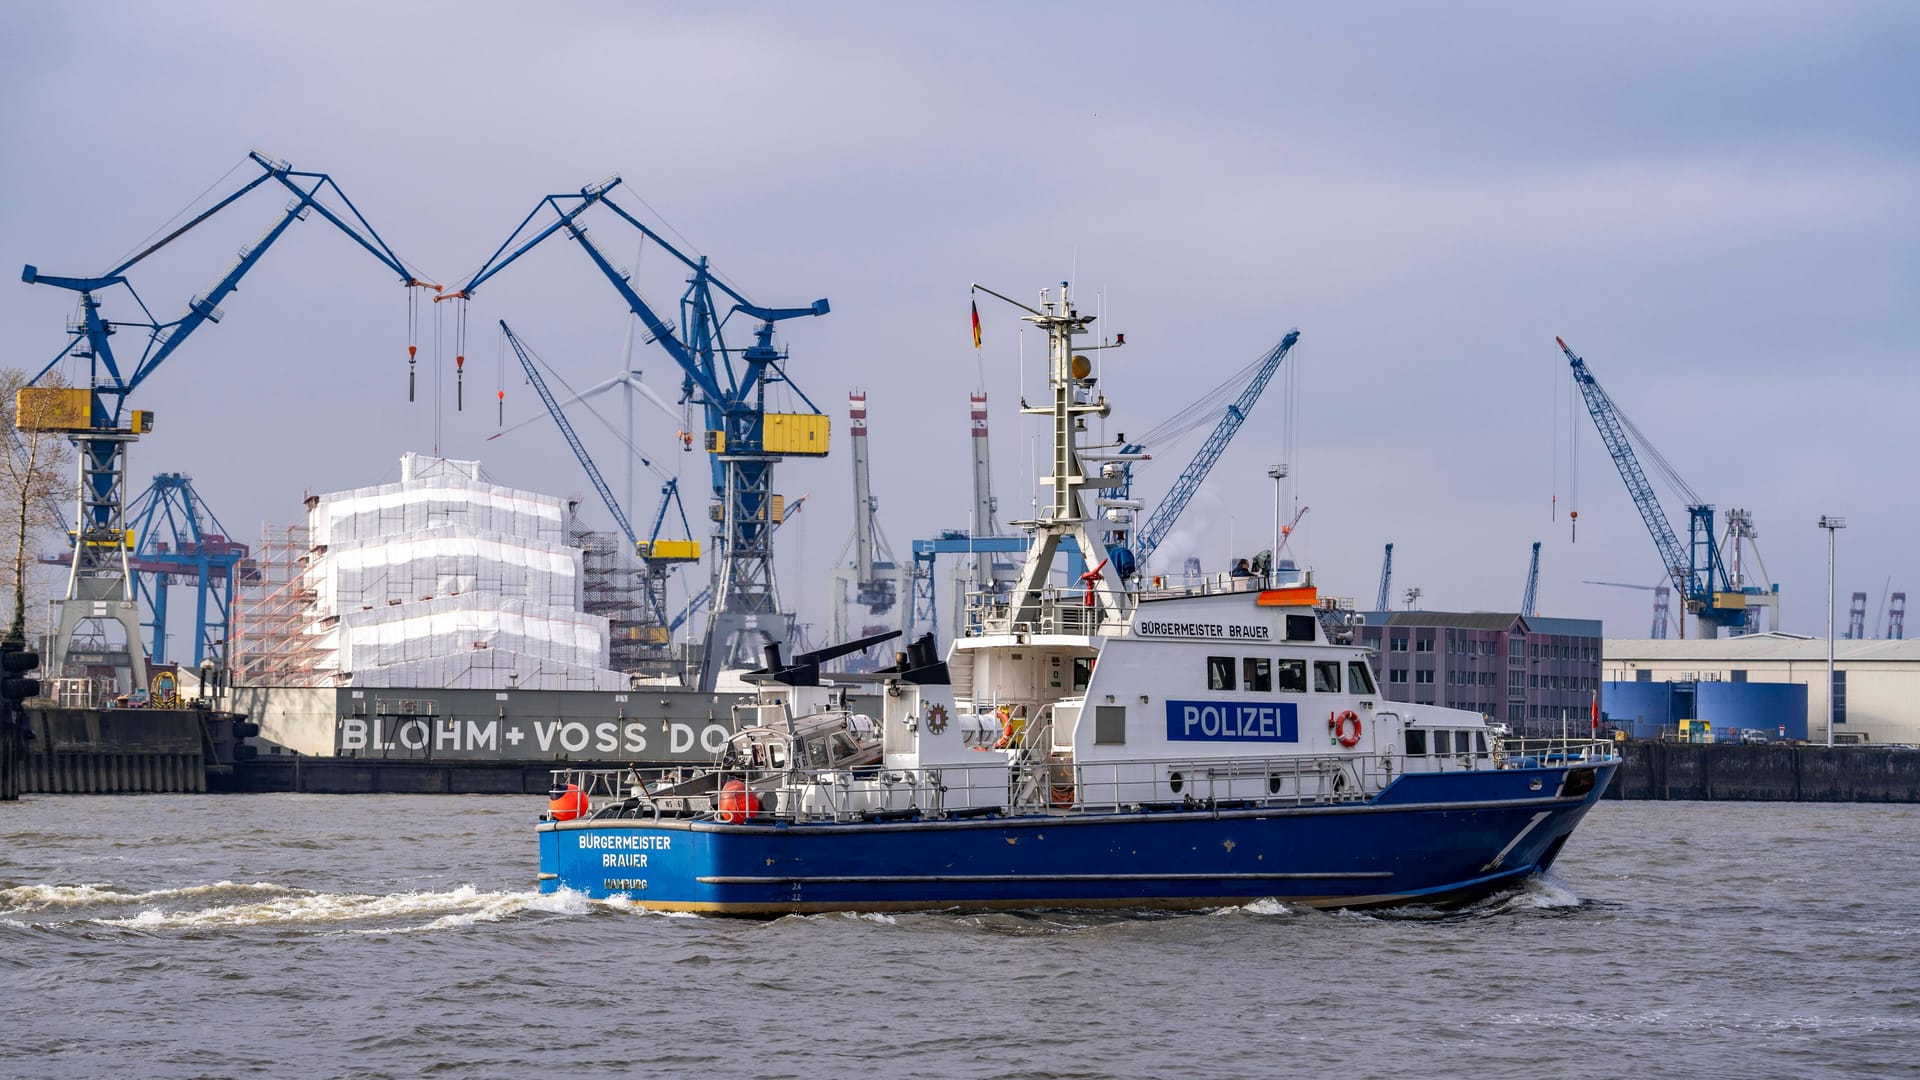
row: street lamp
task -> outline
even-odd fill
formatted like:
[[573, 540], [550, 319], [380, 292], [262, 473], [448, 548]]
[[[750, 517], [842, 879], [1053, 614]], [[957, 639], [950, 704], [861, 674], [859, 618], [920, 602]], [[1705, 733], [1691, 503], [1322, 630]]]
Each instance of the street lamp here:
[[1287, 476], [1287, 466], [1283, 464], [1276, 464], [1269, 467], [1266, 474], [1274, 480], [1273, 525], [1273, 538], [1267, 571], [1269, 585], [1277, 581], [1280, 546], [1280, 524], [1281, 480]]
[[1831, 515], [1822, 515], [1818, 523], [1819, 527], [1828, 531], [1827, 612], [1827, 681], [1826, 690], [1827, 700], [1826, 745], [1831, 748], [1834, 743], [1835, 710], [1834, 605], [1835, 532], [1846, 527], [1845, 518]]

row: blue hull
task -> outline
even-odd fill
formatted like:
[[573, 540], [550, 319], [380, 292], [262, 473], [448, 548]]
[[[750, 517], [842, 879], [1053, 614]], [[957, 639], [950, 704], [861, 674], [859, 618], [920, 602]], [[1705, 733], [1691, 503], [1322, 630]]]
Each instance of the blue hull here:
[[1264, 898], [1327, 907], [1466, 900], [1545, 869], [1613, 777], [1617, 762], [1586, 769], [1544, 768], [1405, 775], [1366, 804], [1061, 814], [879, 823], [721, 824], [705, 820], [593, 820], [540, 823], [541, 891], [576, 890], [596, 899], [622, 895], [650, 909], [761, 916], [833, 910], [1072, 907], [1210, 907]]

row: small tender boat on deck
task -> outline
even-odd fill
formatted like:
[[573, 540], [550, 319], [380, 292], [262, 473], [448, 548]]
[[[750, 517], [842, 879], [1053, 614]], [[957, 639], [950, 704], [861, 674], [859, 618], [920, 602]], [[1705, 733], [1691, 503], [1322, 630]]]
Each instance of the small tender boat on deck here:
[[817, 685], [818, 654], [762, 669], [761, 691], [712, 769], [673, 780], [626, 770], [557, 770], [554, 812], [538, 824], [542, 890], [624, 897], [651, 909], [762, 916], [811, 911], [1060, 907], [1209, 907], [1267, 898], [1322, 907], [1467, 901], [1549, 868], [1620, 764], [1611, 743], [1496, 738], [1478, 713], [1385, 700], [1351, 631], [1352, 605], [1321, 597], [1306, 576], [1123, 579], [1108, 559], [1060, 584], [1052, 575], [1064, 554], [1107, 551], [1085, 503], [1118, 482], [1119, 448], [1084, 446], [1083, 415], [1108, 408], [1076, 338], [1093, 320], [1073, 309], [1065, 286], [1027, 317], [1049, 333], [1051, 404], [1026, 410], [1053, 417], [1052, 502], [1035, 522], [1028, 558], [1012, 590], [975, 598], [967, 632], [940, 661], [928, 640], [913, 643], [886, 676], [883, 717], [855, 716], [836, 688]]

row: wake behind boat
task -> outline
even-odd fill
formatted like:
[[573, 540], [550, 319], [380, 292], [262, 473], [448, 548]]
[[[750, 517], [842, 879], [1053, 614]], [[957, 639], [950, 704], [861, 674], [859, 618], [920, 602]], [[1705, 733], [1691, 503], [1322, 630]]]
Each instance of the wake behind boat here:
[[1352, 604], [1320, 597], [1307, 574], [1178, 579], [1123, 576], [1126, 559], [1109, 557], [1057, 584], [1055, 563], [1081, 553], [1125, 551], [1096, 539], [1088, 501], [1121, 483], [1127, 453], [1084, 443], [1084, 415], [1108, 410], [1085, 351], [1073, 343], [1094, 320], [1073, 308], [1066, 284], [1025, 317], [1049, 334], [1051, 404], [1023, 410], [1052, 417], [1051, 501], [1035, 522], [1023, 571], [1010, 590], [974, 597], [965, 634], [941, 662], [927, 639], [912, 644], [886, 676], [881, 718], [851, 713], [839, 688], [818, 686], [819, 653], [762, 669], [760, 696], [736, 712], [738, 729], [712, 768], [674, 778], [632, 770], [558, 770], [549, 815], [538, 824], [542, 890], [625, 897], [650, 909], [746, 915], [842, 910], [1131, 906], [1194, 909], [1268, 898], [1322, 907], [1470, 900], [1547, 869], [1619, 767], [1619, 755], [1605, 741], [1501, 739], [1476, 712], [1384, 700], [1362, 649], [1352, 643]]

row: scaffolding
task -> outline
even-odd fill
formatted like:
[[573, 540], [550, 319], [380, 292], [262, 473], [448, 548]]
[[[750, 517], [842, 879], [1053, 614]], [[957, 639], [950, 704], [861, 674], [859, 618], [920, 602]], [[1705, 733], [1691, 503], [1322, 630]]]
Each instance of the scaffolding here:
[[255, 557], [261, 574], [256, 583], [243, 585], [238, 596], [230, 649], [235, 682], [246, 685], [304, 687], [332, 685], [315, 670], [320, 656], [308, 627], [313, 619], [311, 590], [306, 585], [305, 570], [311, 547], [308, 528], [303, 525], [279, 526], [263, 525]]
[[238, 680], [249, 685], [619, 690], [630, 686], [629, 677], [609, 666], [610, 616], [619, 603], [620, 573], [608, 573], [607, 553], [585, 549], [564, 500], [498, 486], [474, 463], [409, 454], [403, 457], [400, 482], [307, 498], [308, 525], [268, 531], [261, 548], [262, 582], [242, 599], [235, 654]]
[[655, 628], [645, 614], [642, 570], [617, 534], [585, 528], [575, 517], [569, 526], [569, 544], [581, 550], [583, 562], [583, 611], [608, 619], [610, 636], [609, 665], [618, 671], [639, 672], [666, 641], [665, 627]]

